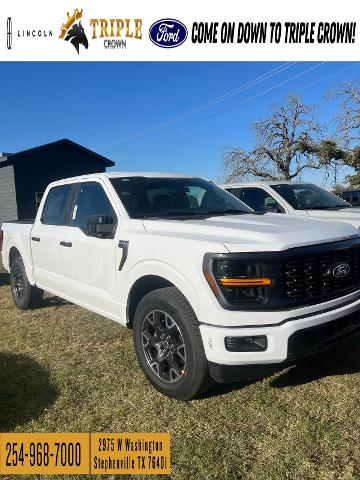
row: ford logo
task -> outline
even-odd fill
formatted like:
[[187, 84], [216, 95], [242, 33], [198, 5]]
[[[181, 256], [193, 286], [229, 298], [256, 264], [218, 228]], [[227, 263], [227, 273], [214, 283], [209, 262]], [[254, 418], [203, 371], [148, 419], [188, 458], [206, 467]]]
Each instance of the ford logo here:
[[183, 23], [177, 20], [173, 19], [161, 19], [152, 24], [149, 30], [149, 36], [152, 42], [156, 45], [160, 47], [167, 48], [173, 48], [179, 46], [184, 43], [186, 39], [188, 34], [187, 29]]
[[333, 266], [332, 271], [332, 275], [337, 278], [341, 278], [347, 276], [350, 271], [350, 267], [348, 263], [344, 262], [344, 263], [337, 264], [336, 266]]

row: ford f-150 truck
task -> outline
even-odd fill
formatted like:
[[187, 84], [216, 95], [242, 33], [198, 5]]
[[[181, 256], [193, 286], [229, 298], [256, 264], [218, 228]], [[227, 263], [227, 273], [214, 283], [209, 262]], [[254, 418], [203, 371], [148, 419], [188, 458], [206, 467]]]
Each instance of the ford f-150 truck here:
[[360, 224], [360, 208], [354, 207], [349, 203], [315, 184], [291, 181], [283, 181], [267, 181], [225, 184], [220, 186], [244, 202], [255, 211], [265, 213], [269, 212], [278, 213], [284, 213], [292, 215], [308, 216], [325, 219], [345, 222], [350, 224], [359, 230]]
[[241, 381], [266, 375], [355, 332], [360, 327], [358, 311], [360, 307], [360, 238], [356, 229], [348, 224], [273, 214], [258, 215], [236, 198], [210, 181], [183, 175], [147, 173], [110, 173], [91, 175], [54, 182], [46, 189], [35, 222], [10, 222], [2, 224], [1, 241], [3, 266], [9, 271], [14, 302], [21, 309], [33, 308], [41, 302], [44, 290], [132, 328], [135, 348], [141, 366], [149, 380], [160, 392], [178, 399], [190, 399], [206, 389], [212, 382]]

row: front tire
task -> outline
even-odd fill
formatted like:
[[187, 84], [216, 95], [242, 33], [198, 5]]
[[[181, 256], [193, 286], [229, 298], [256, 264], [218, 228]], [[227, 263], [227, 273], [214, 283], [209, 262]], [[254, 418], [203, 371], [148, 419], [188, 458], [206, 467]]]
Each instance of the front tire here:
[[188, 400], [195, 397], [209, 388], [213, 383], [210, 377], [208, 364], [205, 354], [197, 319], [193, 309], [179, 290], [175, 287], [168, 287], [153, 291], [144, 296], [136, 309], [133, 327], [134, 344], [139, 362], [147, 378], [158, 391], [170, 397], [181, 400]]
[[22, 310], [26, 310], [31, 308], [35, 308], [41, 304], [43, 299], [43, 290], [31, 285], [28, 280], [23, 262], [21, 257], [16, 257], [12, 262], [10, 268], [10, 281], [13, 299], [17, 307]]

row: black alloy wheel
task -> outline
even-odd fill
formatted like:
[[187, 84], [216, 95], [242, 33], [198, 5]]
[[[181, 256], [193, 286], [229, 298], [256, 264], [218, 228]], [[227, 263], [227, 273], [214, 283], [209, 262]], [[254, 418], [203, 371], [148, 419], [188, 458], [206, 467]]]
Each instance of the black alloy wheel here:
[[43, 298], [44, 291], [38, 288], [34, 285], [31, 285], [28, 280], [24, 264], [21, 257], [19, 255], [11, 261], [10, 270], [10, 283], [14, 302], [19, 309], [24, 310], [37, 307], [41, 305]]
[[24, 297], [24, 281], [20, 267], [16, 265], [13, 270], [13, 291], [14, 295], [18, 301], [18, 302], [22, 302]]
[[142, 325], [142, 345], [144, 353], [150, 367], [161, 380], [171, 383], [177, 381], [184, 375], [186, 367], [186, 347], [179, 327], [173, 318], [168, 314], [160, 310], [151, 310], [144, 319]]

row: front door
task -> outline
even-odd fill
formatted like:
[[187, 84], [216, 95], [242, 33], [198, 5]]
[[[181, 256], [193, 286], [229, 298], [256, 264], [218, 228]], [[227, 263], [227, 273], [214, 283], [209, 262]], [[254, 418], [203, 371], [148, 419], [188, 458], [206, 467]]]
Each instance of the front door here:
[[[102, 314], [119, 319], [120, 309], [115, 289], [116, 273], [116, 248], [115, 236], [117, 225], [117, 216], [114, 208], [102, 184], [94, 181], [80, 184], [75, 198], [70, 221], [71, 233], [70, 231], [69, 245], [64, 247], [67, 256], [66, 267], [66, 276], [68, 280], [67, 289], [67, 296], [72, 298], [81, 305]], [[89, 235], [87, 227], [88, 218], [94, 215], [105, 215], [113, 217], [114, 232], [104, 237], [97, 237]]]

